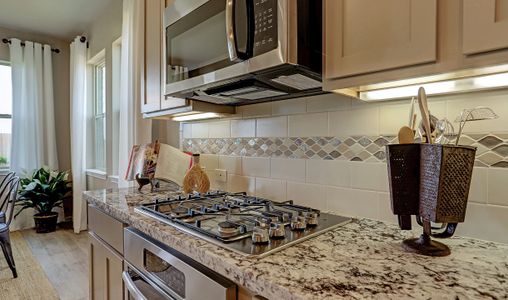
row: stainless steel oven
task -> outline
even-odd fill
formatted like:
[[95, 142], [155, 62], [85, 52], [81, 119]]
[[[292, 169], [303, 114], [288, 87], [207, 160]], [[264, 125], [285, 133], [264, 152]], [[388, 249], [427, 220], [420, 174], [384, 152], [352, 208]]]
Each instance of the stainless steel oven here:
[[132, 228], [125, 228], [124, 233], [124, 255], [126, 262], [123, 278], [127, 291], [127, 299], [143, 300], [151, 299], [200, 300], [204, 299], [215, 300], [237, 300], [237, 288], [236, 284], [169, 247], [155, 240]]
[[166, 9], [164, 19], [164, 43], [165, 94], [168, 99], [172, 97], [198, 100], [217, 104], [240, 105], [322, 93], [321, 83], [322, 63], [322, 0], [175, 0]]

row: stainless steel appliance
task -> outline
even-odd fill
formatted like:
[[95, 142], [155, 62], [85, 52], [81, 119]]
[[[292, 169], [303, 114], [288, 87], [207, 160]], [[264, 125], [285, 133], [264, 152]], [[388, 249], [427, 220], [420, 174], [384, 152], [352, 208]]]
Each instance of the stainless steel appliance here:
[[203, 195], [195, 194], [186, 197], [182, 196], [166, 199], [158, 199], [153, 202], [140, 205], [134, 210], [225, 248], [247, 256], [262, 257], [298, 243], [349, 222], [350, 218], [324, 213], [305, 206], [295, 205], [292, 201], [276, 202], [257, 197], [249, 196], [244, 193], [230, 193], [215, 191]]
[[127, 262], [123, 274], [123, 278], [127, 291], [128, 299], [143, 300], [147, 299], [154, 300], [160, 299], [193, 300], [209, 299], [214, 300], [237, 300], [237, 287], [234, 283], [201, 265], [171, 248], [155, 240], [132, 228], [125, 228], [124, 233], [124, 257]]
[[218, 104], [239, 105], [290, 98], [322, 93], [321, 77], [322, 71], [322, 0], [176, 0], [165, 10], [164, 25], [165, 31], [164, 38], [165, 94], [168, 102], [174, 101], [174, 108], [182, 104], [181, 99], [192, 99]]

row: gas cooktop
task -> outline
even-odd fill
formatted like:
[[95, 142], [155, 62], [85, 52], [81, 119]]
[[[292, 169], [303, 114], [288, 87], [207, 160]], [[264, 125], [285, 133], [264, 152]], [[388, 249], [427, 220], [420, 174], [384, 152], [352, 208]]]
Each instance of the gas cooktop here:
[[150, 203], [143, 204], [135, 208], [136, 211], [158, 220], [223, 247], [244, 255], [262, 257], [310, 238], [347, 223], [351, 220], [350, 218], [324, 213], [312, 208], [294, 204], [293, 201], [277, 202], [257, 197], [249, 196], [245, 193], [229, 193], [218, 191], [214, 191], [204, 194], [196, 194], [156, 200]]

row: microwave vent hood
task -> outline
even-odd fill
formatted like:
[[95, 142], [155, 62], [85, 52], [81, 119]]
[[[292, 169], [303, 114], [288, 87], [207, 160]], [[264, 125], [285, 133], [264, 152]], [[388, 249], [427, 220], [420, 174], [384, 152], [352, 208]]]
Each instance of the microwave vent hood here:
[[186, 98], [223, 105], [243, 105], [301, 97], [322, 94], [322, 85], [320, 75], [306, 69], [301, 66], [291, 65], [285, 65], [263, 72], [250, 74], [235, 79], [204, 86], [197, 90], [191, 90], [178, 93], [172, 96], [182, 98]]

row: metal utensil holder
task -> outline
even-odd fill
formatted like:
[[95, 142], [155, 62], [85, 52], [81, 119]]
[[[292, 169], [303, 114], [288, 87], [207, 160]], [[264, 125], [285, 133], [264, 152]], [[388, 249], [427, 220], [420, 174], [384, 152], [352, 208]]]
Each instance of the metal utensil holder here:
[[[451, 237], [454, 233], [457, 224], [464, 221], [476, 150], [476, 147], [433, 144], [397, 144], [399, 145], [386, 145], [392, 210], [394, 214], [399, 215], [399, 226], [403, 229], [411, 229], [410, 215], [416, 215], [423, 219], [424, 234], [419, 238], [403, 241], [406, 250], [426, 255], [439, 256], [449, 255], [450, 251], [447, 246], [441, 243], [431, 240], [429, 236], [440, 237]], [[447, 228], [445, 232], [437, 234], [431, 232], [430, 222], [441, 223], [447, 223]]]

